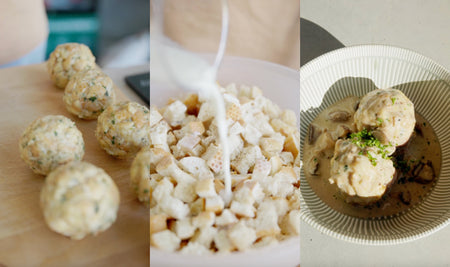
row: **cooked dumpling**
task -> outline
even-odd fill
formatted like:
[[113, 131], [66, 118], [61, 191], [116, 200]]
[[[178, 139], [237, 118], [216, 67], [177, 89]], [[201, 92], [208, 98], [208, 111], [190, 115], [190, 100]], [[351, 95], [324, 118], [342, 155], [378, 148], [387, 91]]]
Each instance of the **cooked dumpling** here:
[[390, 143], [394, 146], [399, 146], [405, 144], [409, 139], [414, 129], [415, 123], [414, 105], [401, 91], [394, 89], [379, 89], [370, 92], [361, 99], [359, 106], [354, 116], [354, 120], [358, 131], [365, 129], [373, 131], [374, 136], [384, 144], [388, 144]]
[[334, 156], [331, 160], [331, 166], [329, 182], [336, 185], [345, 197], [347, 202], [365, 205], [372, 203], [380, 199], [385, 192], [387, 188], [394, 178], [395, 169], [391, 160], [383, 158], [376, 147], [368, 147], [362, 148], [355, 144], [349, 139], [341, 139], [336, 142]]

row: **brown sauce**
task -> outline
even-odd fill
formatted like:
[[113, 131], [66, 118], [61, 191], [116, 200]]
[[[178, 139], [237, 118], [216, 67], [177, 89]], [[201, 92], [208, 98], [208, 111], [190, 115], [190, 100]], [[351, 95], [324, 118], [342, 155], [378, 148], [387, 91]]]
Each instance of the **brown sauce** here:
[[[405, 212], [421, 203], [431, 191], [439, 176], [441, 164], [441, 149], [436, 136], [429, 122], [419, 114], [415, 112], [416, 127], [409, 141], [404, 146], [398, 147], [392, 157], [396, 171], [396, 176], [380, 200], [368, 206], [361, 206], [347, 203], [337, 187], [328, 181], [330, 173], [330, 161], [334, 153], [334, 145], [322, 146], [318, 143], [310, 144], [308, 138], [318, 138], [325, 132], [332, 133], [334, 143], [339, 138], [345, 138], [345, 136], [337, 137], [338, 128], [349, 128], [352, 132], [356, 131], [353, 125], [353, 115], [359, 99], [358, 97], [348, 97], [332, 105], [320, 113], [311, 124], [317, 126], [319, 130], [305, 138], [303, 150], [304, 173], [309, 184], [318, 197], [333, 209], [347, 215], [363, 218], [374, 218], [397, 215]], [[343, 111], [351, 115], [347, 121], [331, 121], [329, 114], [336, 111]], [[315, 170], [313, 175], [308, 167], [311, 162], [318, 163], [315, 168], [310, 168]]]

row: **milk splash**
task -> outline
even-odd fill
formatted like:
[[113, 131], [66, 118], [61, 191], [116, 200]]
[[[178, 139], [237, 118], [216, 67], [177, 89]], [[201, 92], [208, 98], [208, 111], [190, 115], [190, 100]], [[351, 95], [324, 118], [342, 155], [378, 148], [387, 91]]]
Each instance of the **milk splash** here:
[[167, 82], [172, 81], [177, 83], [177, 85], [185, 89], [197, 91], [199, 95], [211, 101], [216, 110], [216, 120], [218, 128], [219, 139], [222, 151], [225, 190], [222, 196], [227, 206], [231, 200], [232, 194], [231, 190], [230, 157], [226, 119], [226, 113], [224, 101], [221, 93], [219, 87], [216, 82], [217, 78], [217, 72], [225, 51], [228, 28], [228, 8], [226, 0], [222, 0], [222, 28], [220, 46], [213, 66], [209, 65], [205, 60], [194, 54], [185, 50], [162, 34], [162, 16], [163, 12], [162, 7], [163, 1], [154, 1], [153, 11], [157, 17], [153, 23], [157, 24], [151, 34], [150, 47], [151, 45], [151, 78], [157, 80]]

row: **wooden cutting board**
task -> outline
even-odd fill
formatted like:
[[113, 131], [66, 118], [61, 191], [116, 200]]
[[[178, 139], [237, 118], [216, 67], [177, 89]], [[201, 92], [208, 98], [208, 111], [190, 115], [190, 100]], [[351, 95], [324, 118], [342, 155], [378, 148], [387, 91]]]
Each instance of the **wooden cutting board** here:
[[[131, 161], [118, 160], [106, 154], [99, 146], [94, 134], [97, 121], [84, 121], [72, 115], [66, 110], [62, 98], [64, 91], [53, 86], [46, 71], [45, 64], [27, 66], [0, 70], [0, 228], [0, 266], [149, 266], [149, 213], [147, 208], [137, 200], [129, 186], [129, 170]], [[86, 150], [84, 160], [104, 169], [113, 179], [119, 188], [121, 200], [117, 220], [109, 229], [95, 236], [89, 236], [79, 241], [72, 240], [50, 230], [45, 223], [39, 204], [39, 196], [45, 177], [34, 174], [20, 158], [18, 141], [23, 131], [34, 119], [51, 114], [61, 114], [73, 120], [83, 135]], [[117, 101], [126, 100], [125, 95], [116, 87]]]

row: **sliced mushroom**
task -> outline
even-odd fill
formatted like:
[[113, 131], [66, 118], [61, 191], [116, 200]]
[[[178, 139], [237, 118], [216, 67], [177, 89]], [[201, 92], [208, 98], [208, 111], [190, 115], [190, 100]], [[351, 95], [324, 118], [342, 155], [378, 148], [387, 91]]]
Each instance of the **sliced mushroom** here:
[[412, 199], [410, 191], [403, 191], [405, 192], [400, 192], [399, 194], [399, 198], [401, 202], [402, 202], [406, 205], [410, 205]]
[[435, 179], [435, 174], [433, 166], [431, 161], [427, 161], [427, 163], [425, 164], [421, 162], [415, 166], [414, 170], [413, 171], [414, 181], [421, 184], [427, 184], [431, 182]]
[[308, 141], [310, 145], [313, 145], [317, 139], [321, 134], [322, 133], [322, 129], [318, 126], [314, 124], [311, 123], [309, 127], [308, 134]]
[[347, 125], [341, 124], [342, 125], [338, 125], [335, 130], [331, 133], [333, 140], [335, 141], [340, 138], [346, 137], [351, 131], [351, 130]]
[[310, 159], [306, 161], [304, 165], [304, 169], [305, 173], [306, 173], [313, 176], [317, 176], [321, 173], [318, 172], [319, 164], [319, 159], [316, 157], [314, 156], [310, 158]]
[[335, 110], [337, 111], [333, 111], [328, 114], [328, 117], [331, 121], [336, 122], [343, 122], [348, 121], [351, 116], [351, 114], [345, 111], [339, 110]]

